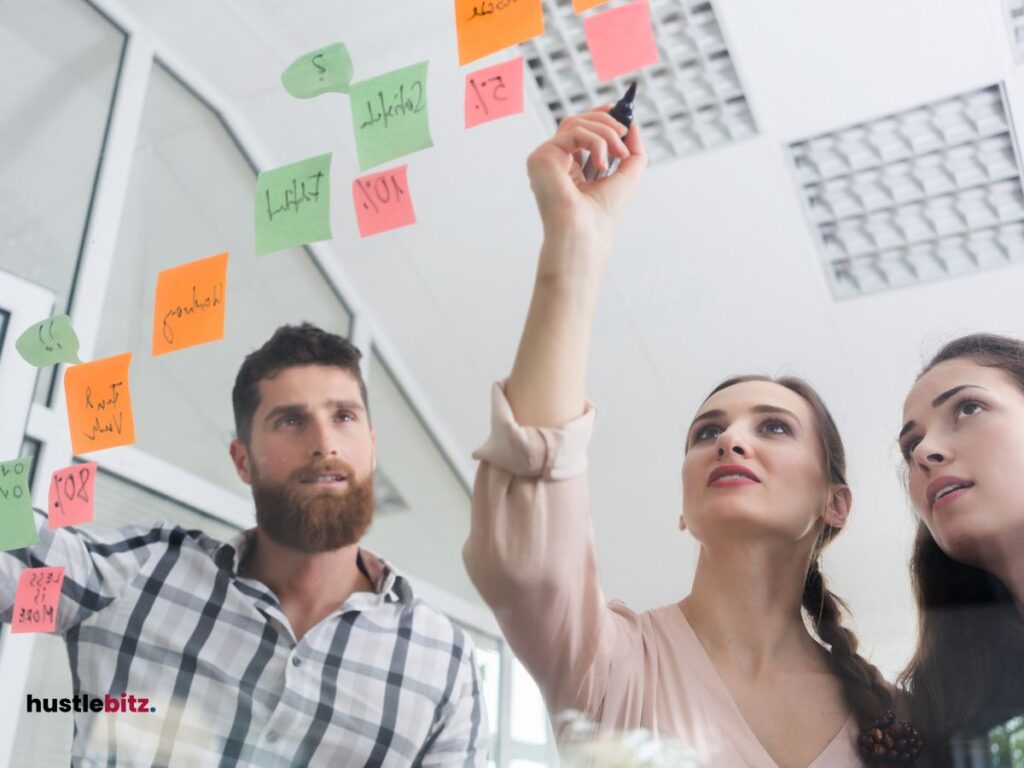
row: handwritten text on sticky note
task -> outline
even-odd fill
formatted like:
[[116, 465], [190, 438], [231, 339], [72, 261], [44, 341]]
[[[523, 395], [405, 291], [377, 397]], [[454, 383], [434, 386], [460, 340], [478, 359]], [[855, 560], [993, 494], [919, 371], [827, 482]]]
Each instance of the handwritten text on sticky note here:
[[187, 347], [221, 339], [224, 334], [225, 307], [224, 303], [228, 256], [226, 252], [159, 272], [157, 283], [154, 319], [152, 354], [156, 356]]
[[33, 366], [42, 367], [61, 362], [78, 363], [79, 340], [71, 324], [70, 317], [65, 314], [49, 318], [34, 324], [20, 335], [16, 342], [16, 348], [23, 358]]
[[360, 236], [364, 237], [415, 223], [415, 217], [407, 182], [407, 164], [400, 167], [358, 178], [353, 183], [353, 195]]
[[467, 74], [465, 96], [465, 125], [467, 129], [495, 119], [523, 112], [523, 76], [524, 60], [522, 56], [515, 59]]
[[459, 63], [463, 66], [483, 57], [509, 47], [516, 45], [543, 34], [544, 29], [542, 0], [455, 0], [456, 29], [458, 41]]
[[11, 633], [52, 632], [56, 629], [57, 610], [65, 573], [64, 566], [27, 568], [21, 572], [16, 590], [13, 619], [11, 629]]
[[300, 98], [310, 98], [331, 91], [348, 93], [353, 71], [352, 61], [344, 44], [337, 43], [310, 52], [300, 57], [283, 72], [281, 78], [285, 89], [293, 96]]
[[134, 443], [135, 435], [129, 385], [129, 372], [131, 352], [69, 367], [65, 374], [65, 391], [73, 453], [78, 454]]
[[413, 152], [433, 146], [429, 128], [427, 102], [427, 63], [425, 61], [356, 83], [351, 86], [351, 109], [356, 146], [360, 170], [365, 170]]
[[270, 252], [331, 238], [329, 189], [331, 154], [329, 153], [260, 173], [257, 182], [255, 205], [255, 244], [257, 256]]
[[0, 463], [0, 552], [35, 545], [39, 540], [34, 518], [29, 487], [29, 479], [31, 475], [32, 457], [24, 457]]
[[599, 81], [606, 81], [659, 62], [659, 56], [651, 22], [648, 3], [644, 0], [635, 0], [627, 4], [584, 18], [583, 23], [585, 35]]
[[96, 462], [78, 464], [55, 471], [51, 478], [48, 508], [48, 526], [52, 530], [67, 526], [92, 522], [94, 509], [94, 488], [97, 466]]

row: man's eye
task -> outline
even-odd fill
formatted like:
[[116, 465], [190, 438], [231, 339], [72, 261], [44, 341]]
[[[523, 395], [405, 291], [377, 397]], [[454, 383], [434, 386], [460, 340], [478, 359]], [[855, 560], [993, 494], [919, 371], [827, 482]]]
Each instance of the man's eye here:
[[355, 418], [353, 414], [346, 411], [342, 411], [337, 414], [337, 419], [344, 421], [351, 421]]
[[278, 423], [282, 426], [292, 426], [300, 424], [300, 418], [292, 415], [293, 416], [285, 416], [280, 419]]

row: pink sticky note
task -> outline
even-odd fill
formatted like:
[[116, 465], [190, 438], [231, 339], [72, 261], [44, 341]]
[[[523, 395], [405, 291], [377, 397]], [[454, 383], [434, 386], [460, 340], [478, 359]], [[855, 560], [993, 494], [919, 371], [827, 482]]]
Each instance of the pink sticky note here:
[[465, 103], [465, 125], [467, 129], [492, 120], [523, 112], [523, 83], [524, 57], [518, 57], [509, 61], [466, 74]]
[[57, 608], [66, 569], [62, 566], [25, 569], [20, 575], [16, 592], [11, 633], [52, 632], [56, 629]]
[[416, 221], [407, 182], [407, 164], [384, 171], [370, 174], [354, 179], [352, 191], [360, 236], [365, 237], [412, 224]]
[[584, 18], [582, 22], [597, 76], [600, 81], [606, 81], [658, 62], [659, 56], [652, 27], [648, 3], [644, 0], [636, 0], [631, 3]]
[[48, 523], [51, 530], [71, 525], [93, 522], [93, 509], [94, 487], [97, 466], [94, 462], [74, 465], [54, 472], [51, 479], [48, 509]]

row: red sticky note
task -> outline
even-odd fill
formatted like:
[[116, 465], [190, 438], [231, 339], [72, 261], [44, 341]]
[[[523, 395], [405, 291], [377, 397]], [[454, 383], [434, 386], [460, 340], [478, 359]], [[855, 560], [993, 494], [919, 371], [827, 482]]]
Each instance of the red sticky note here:
[[65, 392], [73, 453], [78, 454], [135, 443], [135, 435], [128, 376], [131, 359], [131, 352], [120, 355], [71, 366], [65, 372]]
[[353, 183], [352, 191], [360, 236], [365, 237], [412, 224], [416, 221], [407, 182], [407, 164], [396, 168], [359, 177]]
[[48, 525], [51, 530], [71, 525], [93, 522], [93, 509], [94, 487], [97, 466], [95, 462], [78, 464], [55, 471], [52, 475], [49, 494], [48, 515]]
[[28, 568], [20, 574], [16, 592], [11, 633], [52, 632], [56, 629], [57, 608], [65, 573], [64, 566]]
[[492, 120], [523, 112], [523, 86], [524, 58], [518, 57], [513, 59], [466, 75], [465, 101], [465, 125], [467, 129]]
[[584, 30], [598, 79], [603, 82], [659, 62], [659, 57], [651, 21], [648, 3], [643, 0], [637, 0], [628, 4], [583, 18]]

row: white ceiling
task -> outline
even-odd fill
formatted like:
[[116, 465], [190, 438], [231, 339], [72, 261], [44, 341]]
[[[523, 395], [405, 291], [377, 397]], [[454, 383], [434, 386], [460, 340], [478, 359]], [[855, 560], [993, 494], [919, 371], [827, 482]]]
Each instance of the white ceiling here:
[[[676, 600], [688, 590], [696, 544], [675, 530], [681, 496], [679, 476], [684, 429], [707, 391], [722, 378], [739, 372], [798, 373], [819, 387], [846, 437], [855, 502], [852, 523], [826, 556], [833, 589], [851, 603], [865, 647], [891, 672], [906, 656], [914, 621], [906, 570], [913, 521], [899, 485], [894, 444], [903, 396], [924, 358], [943, 341], [963, 331], [982, 329], [1024, 336], [1024, 320], [1019, 311], [1024, 269], [1012, 268], [837, 303], [831, 296], [784, 155], [784, 143], [969, 89], [1005, 80], [1015, 113], [1024, 114], [1023, 79], [1013, 63], [999, 0], [902, 0], [898, 3], [845, 0], [715, 0], [717, 10], [760, 130], [756, 139], [650, 168], [622, 230], [600, 303], [591, 361], [590, 395], [601, 411], [591, 460], [596, 537], [605, 591], [641, 609]], [[541, 233], [524, 171], [525, 156], [552, 131], [550, 117], [528, 98], [528, 113], [467, 131], [462, 128], [462, 89], [466, 70], [457, 66], [452, 0], [329, 1], [205, 0], [98, 2], [144, 23], [156, 44], [242, 118], [276, 165], [332, 150], [336, 207], [330, 248], [465, 456], [487, 435], [489, 382], [508, 373], [528, 301]], [[417, 225], [362, 241], [357, 234], [348, 189], [357, 172], [347, 98], [336, 93], [300, 102], [284, 93], [279, 74], [298, 54], [339, 40], [347, 44], [359, 79], [428, 59], [430, 124], [435, 147], [407, 157]]]

